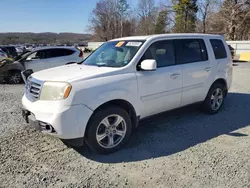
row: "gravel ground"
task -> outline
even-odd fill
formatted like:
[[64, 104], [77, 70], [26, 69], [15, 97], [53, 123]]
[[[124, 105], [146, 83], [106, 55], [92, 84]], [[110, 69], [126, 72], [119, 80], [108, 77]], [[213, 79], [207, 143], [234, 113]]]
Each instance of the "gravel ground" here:
[[23, 85], [12, 86], [6, 85], [0, 85], [0, 187], [101, 187], [228, 187], [250, 187], [250, 118], [249, 114], [250, 108], [250, 64], [234, 66], [234, 78], [233, 85], [227, 98], [224, 107], [220, 113], [212, 116], [201, 113], [194, 107], [183, 108], [172, 112], [164, 113], [143, 121], [126, 148], [116, 153], [106, 156], [95, 155], [89, 152], [87, 148], [77, 149], [68, 148], [57, 139], [43, 135], [26, 125], [22, 119], [20, 110], [21, 106], [20, 102], [24, 89]]

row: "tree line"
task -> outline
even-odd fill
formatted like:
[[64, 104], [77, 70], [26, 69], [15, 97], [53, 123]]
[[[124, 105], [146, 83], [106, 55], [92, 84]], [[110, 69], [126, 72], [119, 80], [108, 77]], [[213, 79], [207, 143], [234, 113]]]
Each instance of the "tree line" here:
[[87, 34], [67, 33], [53, 33], [49, 32], [45, 33], [20, 33], [16, 32], [18, 33], [0, 33], [0, 43], [1, 45], [14, 44], [22, 44], [26, 43], [33, 44], [76, 44], [82, 43], [86, 41], [91, 40], [92, 36], [91, 34]]
[[135, 35], [144, 35], [168, 33], [191, 33], [195, 32], [200, 33], [206, 33], [223, 34], [227, 40], [248, 40], [250, 37], [250, 0], [170, 0], [165, 3], [158, 3], [154, 0], [138, 0], [138, 5], [134, 8], [125, 0], [99, 0], [96, 5], [91, 14], [90, 23], [90, 28], [94, 35], [94, 39], [100, 41], [105, 41], [119, 37]]

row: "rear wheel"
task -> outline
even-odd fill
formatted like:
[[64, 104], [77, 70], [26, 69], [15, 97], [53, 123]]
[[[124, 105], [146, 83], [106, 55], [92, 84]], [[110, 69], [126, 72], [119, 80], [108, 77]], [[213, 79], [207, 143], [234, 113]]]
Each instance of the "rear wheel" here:
[[224, 87], [220, 83], [216, 83], [212, 85], [210, 89], [204, 102], [203, 103], [203, 108], [205, 111], [206, 112], [210, 114], [214, 114], [218, 113], [222, 106], [223, 106], [225, 94], [226, 93]]
[[127, 112], [123, 108], [112, 106], [98, 111], [92, 116], [88, 125], [86, 137], [86, 141], [90, 148], [94, 151], [98, 153], [106, 154], [114, 152], [118, 150], [124, 146], [128, 141], [131, 135], [132, 129], [132, 125], [130, 117]]

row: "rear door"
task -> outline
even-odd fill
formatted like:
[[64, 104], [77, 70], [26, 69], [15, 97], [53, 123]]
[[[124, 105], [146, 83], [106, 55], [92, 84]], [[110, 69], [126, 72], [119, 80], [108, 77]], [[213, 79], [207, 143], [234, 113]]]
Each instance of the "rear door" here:
[[175, 41], [178, 49], [177, 53], [178, 63], [182, 66], [183, 80], [182, 97], [182, 101], [181, 105], [183, 106], [204, 100], [204, 91], [208, 84], [208, 78], [211, 74], [212, 66], [208, 58], [207, 50], [206, 45], [204, 40], [199, 38], [195, 39], [179, 39]]
[[69, 49], [60, 48], [56, 48], [54, 49], [50, 49], [49, 52], [49, 56], [50, 58], [48, 59], [50, 67], [52, 68], [53, 67], [61, 66], [66, 64], [72, 61], [76, 61], [76, 59], [71, 56], [74, 52], [73, 50]]

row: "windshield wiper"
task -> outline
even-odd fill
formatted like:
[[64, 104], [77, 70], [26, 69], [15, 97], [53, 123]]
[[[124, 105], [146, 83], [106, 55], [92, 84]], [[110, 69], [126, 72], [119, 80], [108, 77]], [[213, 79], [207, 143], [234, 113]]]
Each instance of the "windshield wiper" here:
[[85, 59], [81, 61], [76, 64], [82, 64], [85, 60]]
[[101, 67], [108, 67], [108, 65], [104, 64], [98, 65], [97, 63], [96, 66]]

